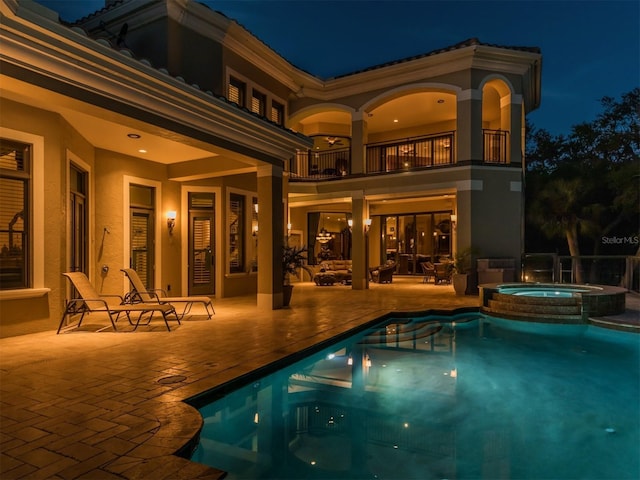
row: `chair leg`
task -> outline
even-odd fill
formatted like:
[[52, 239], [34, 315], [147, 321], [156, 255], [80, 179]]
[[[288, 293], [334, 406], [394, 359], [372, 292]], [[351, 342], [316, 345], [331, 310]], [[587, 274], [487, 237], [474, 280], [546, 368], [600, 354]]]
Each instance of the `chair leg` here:
[[[112, 316], [112, 315], [111, 311], [108, 311], [109, 318], [113, 327], [114, 331], [117, 331], [116, 325]], [[118, 312], [116, 316], [116, 320], [115, 320], [116, 322], [120, 314], [120, 312]]]
[[[76, 309], [76, 300], [71, 300], [73, 301], [68, 301], [61, 319], [59, 326], [57, 330], [57, 334], [59, 334], [63, 326], [66, 317], [74, 313], [79, 313]], [[79, 328], [87, 312], [86, 305], [83, 303], [81, 308], [82, 312], [81, 316], [75, 328]]]
[[76, 302], [72, 302], [68, 301], [67, 300], [65, 310], [63, 314], [57, 330], [57, 334], [59, 334], [61, 330], [66, 317], [70, 312], [70, 306]]

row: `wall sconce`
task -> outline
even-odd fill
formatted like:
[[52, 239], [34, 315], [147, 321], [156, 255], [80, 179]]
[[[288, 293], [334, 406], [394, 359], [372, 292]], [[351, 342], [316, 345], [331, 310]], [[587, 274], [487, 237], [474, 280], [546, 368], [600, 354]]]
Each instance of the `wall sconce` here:
[[372, 219], [370, 218], [368, 218], [364, 220], [364, 223], [365, 227], [369, 228], [370, 227], [372, 223]]
[[457, 227], [456, 226], [457, 219], [457, 215], [456, 214], [452, 214], [450, 215], [450, 219], [452, 227], [453, 228]]
[[176, 217], [177, 216], [176, 211], [168, 211], [167, 214], [167, 225], [169, 232], [170, 235], [172, 235], [174, 227], [175, 227]]

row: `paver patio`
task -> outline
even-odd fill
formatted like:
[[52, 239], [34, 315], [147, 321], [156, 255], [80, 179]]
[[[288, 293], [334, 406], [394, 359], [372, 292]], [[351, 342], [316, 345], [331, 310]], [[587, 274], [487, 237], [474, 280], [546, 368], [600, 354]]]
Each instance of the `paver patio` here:
[[[163, 323], [155, 321], [135, 332], [95, 331], [110, 323], [106, 317], [93, 316], [85, 320], [82, 330], [55, 335], [58, 320], [51, 319], [52, 331], [0, 340], [0, 476], [3, 480], [24, 479], [108, 479], [112, 478], [195, 479], [220, 479], [224, 473], [173, 455], [195, 439], [202, 422], [199, 412], [182, 401], [306, 348], [393, 311], [419, 311], [478, 306], [478, 296], [456, 297], [451, 286], [423, 284], [421, 277], [409, 278], [397, 277], [392, 284], [372, 284], [369, 290], [354, 290], [345, 286], [319, 287], [310, 282], [295, 284], [291, 307], [274, 311], [258, 311], [254, 296], [214, 300], [216, 314], [211, 321], [197, 311], [168, 333]], [[639, 313], [637, 298], [623, 319], [633, 324]], [[118, 323], [126, 328], [126, 320]]]

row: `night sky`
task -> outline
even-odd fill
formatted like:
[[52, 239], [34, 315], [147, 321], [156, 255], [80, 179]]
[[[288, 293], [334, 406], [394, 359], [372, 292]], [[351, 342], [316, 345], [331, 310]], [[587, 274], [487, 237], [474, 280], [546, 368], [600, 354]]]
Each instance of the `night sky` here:
[[[461, 1], [411, 1], [239, 0], [231, 1], [203, 0], [201, 2], [237, 21], [295, 66], [322, 78], [327, 78], [446, 47], [474, 37], [485, 43], [512, 46], [536, 46], [542, 49], [542, 102], [540, 108], [527, 117], [536, 127], [548, 130], [554, 134], [568, 134], [573, 125], [592, 120], [602, 111], [600, 99], [605, 96], [617, 98], [640, 85], [640, 3], [636, 0], [565, 1], [559, 0]], [[72, 21], [102, 8], [105, 0], [37, 0], [59, 13], [62, 19]]]

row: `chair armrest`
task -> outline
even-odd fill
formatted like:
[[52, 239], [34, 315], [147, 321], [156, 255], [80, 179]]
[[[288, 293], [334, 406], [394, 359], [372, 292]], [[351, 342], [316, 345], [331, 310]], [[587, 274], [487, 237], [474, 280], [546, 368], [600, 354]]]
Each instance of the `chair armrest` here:
[[[100, 295], [100, 298], [118, 298], [122, 301], [120, 302], [124, 302], [124, 297], [120, 295], [114, 294], [107, 294], [103, 295]], [[93, 300], [97, 300], [95, 299], [90, 299]]]
[[101, 295], [100, 297], [96, 298], [80, 298], [69, 300], [69, 302], [83, 302], [86, 304], [89, 302], [97, 302], [103, 305], [105, 309], [109, 310], [109, 305], [105, 298], [113, 297], [118, 298], [122, 301], [122, 297], [119, 295]]
[[159, 296], [153, 291], [146, 291], [138, 292], [136, 289], [125, 296], [123, 303], [131, 304], [140, 303], [146, 303], [141, 297], [142, 293], [150, 296], [152, 300], [154, 300], [160, 304]]
[[154, 296], [159, 299], [160, 298], [169, 296], [167, 292], [163, 289], [152, 289], [152, 290], [145, 292], [148, 293], [150, 295]]

